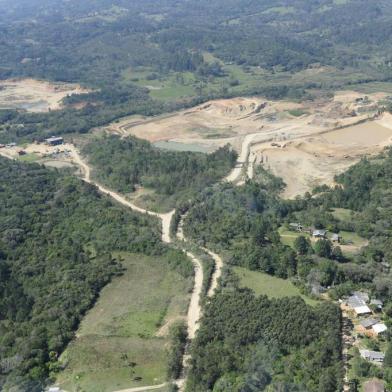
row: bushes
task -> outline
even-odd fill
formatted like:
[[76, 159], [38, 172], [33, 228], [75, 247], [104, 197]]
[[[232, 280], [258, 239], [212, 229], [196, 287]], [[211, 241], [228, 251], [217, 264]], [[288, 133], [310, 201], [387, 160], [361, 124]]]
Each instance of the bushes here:
[[[11, 385], [17, 379], [18, 385], [23, 385], [24, 381], [40, 385], [54, 368], [53, 355], [59, 354], [70, 339], [84, 313], [91, 307], [102, 287], [108, 283], [112, 276], [121, 273], [121, 263], [110, 255], [112, 251], [127, 251], [151, 254], [163, 254], [167, 251], [161, 242], [157, 222], [152, 218], [133, 213], [113, 203], [98, 193], [96, 188], [75, 178], [66, 176], [55, 170], [49, 170], [37, 165], [27, 165], [0, 158], [0, 281], [0, 362], [7, 361], [11, 358], [15, 358], [14, 364], [6, 376], [0, 377], [0, 384], [6, 378]], [[192, 266], [173, 251], [166, 256], [172, 267], [188, 277], [192, 272]]]
[[110, 136], [103, 139], [97, 139], [88, 144], [84, 149], [84, 153], [88, 155], [90, 162], [94, 168], [93, 174], [100, 180], [112, 188], [125, 193], [134, 191], [137, 184], [156, 190], [158, 194], [166, 197], [174, 195], [180, 197], [182, 201], [186, 201], [195, 195], [195, 193], [214, 183], [224, 176], [234, 166], [237, 154], [227, 146], [219, 149], [212, 154], [166, 151], [155, 148], [149, 143], [133, 137], [122, 139], [114, 136]]
[[170, 347], [168, 357], [168, 365], [167, 374], [169, 379], [175, 380], [179, 378], [181, 374], [183, 367], [183, 359], [186, 347], [187, 341], [187, 327], [185, 323], [175, 323], [170, 329]]
[[[228, 390], [232, 391], [255, 390], [283, 381], [288, 384], [292, 384], [299, 390], [317, 391], [322, 390], [334, 392], [341, 383], [340, 360], [340, 331], [341, 323], [339, 308], [332, 304], [325, 304], [313, 309], [308, 306], [300, 298], [289, 298], [269, 300], [265, 297], [256, 297], [247, 289], [230, 288], [216, 294], [206, 306], [199, 331], [191, 349], [191, 366], [187, 390], [191, 392], [196, 391]], [[318, 389], [326, 385], [334, 385], [336, 389]]]

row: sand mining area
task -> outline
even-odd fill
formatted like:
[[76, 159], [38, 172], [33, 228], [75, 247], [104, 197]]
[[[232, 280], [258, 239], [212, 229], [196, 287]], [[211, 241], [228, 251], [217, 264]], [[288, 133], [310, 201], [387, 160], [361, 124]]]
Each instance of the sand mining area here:
[[334, 176], [344, 171], [363, 156], [376, 154], [386, 146], [392, 144], [392, 115], [379, 111], [384, 101], [389, 98], [386, 93], [377, 93], [367, 95], [352, 91], [340, 91], [335, 94], [333, 98], [321, 97], [315, 100], [298, 103], [285, 101], [271, 101], [259, 97], [239, 98], [211, 101], [193, 108], [154, 118], [135, 116], [122, 119], [106, 127], [105, 131], [123, 136], [133, 135], [150, 141], [154, 143], [171, 142], [203, 147], [210, 150], [229, 143], [248, 160], [251, 156], [252, 167], [243, 170], [244, 174], [253, 175], [253, 166], [260, 164], [284, 180], [287, 185], [283, 197], [292, 198], [311, 190], [317, 185], [334, 183]]

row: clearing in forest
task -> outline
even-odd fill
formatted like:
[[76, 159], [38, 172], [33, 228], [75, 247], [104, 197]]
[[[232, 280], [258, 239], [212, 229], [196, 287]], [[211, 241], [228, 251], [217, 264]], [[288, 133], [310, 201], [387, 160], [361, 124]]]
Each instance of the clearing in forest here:
[[32, 79], [10, 79], [0, 81], [0, 109], [24, 109], [30, 112], [47, 112], [51, 110], [61, 109], [62, 105], [62, 100], [69, 95], [87, 93], [90, 91], [76, 84], [43, 81]]
[[169, 319], [185, 317], [189, 299], [189, 290], [192, 284], [176, 272], [170, 270], [167, 263], [163, 258], [124, 253], [119, 256], [125, 270], [123, 275], [115, 279], [103, 289], [96, 304], [87, 314], [81, 324], [76, 336], [61, 357], [61, 361], [67, 366], [59, 375], [56, 382], [67, 391], [80, 390], [99, 392], [110, 392], [127, 388], [165, 383], [166, 371], [168, 338], [164, 336], [156, 337], [159, 327]]
[[278, 298], [298, 296], [304, 299], [305, 302], [310, 305], [316, 305], [318, 302], [300, 293], [300, 290], [289, 280], [276, 277], [257, 271], [251, 271], [245, 268], [235, 266], [234, 271], [240, 279], [240, 286], [252, 289], [256, 295], [266, 295], [272, 298]]

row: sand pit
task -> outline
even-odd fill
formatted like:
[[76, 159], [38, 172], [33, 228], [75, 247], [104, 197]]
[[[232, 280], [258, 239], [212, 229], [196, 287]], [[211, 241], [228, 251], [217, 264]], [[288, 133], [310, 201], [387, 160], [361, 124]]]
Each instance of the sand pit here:
[[373, 121], [308, 137], [299, 137], [284, 144], [261, 143], [255, 144], [251, 147], [251, 155], [256, 155], [256, 161], [261, 162], [265, 168], [269, 169], [276, 175], [283, 178], [287, 186], [282, 196], [286, 198], [293, 198], [311, 190], [316, 186], [324, 184], [334, 185], [334, 176], [343, 172], [349, 167], [359, 161], [361, 157], [378, 153], [386, 146], [392, 144], [392, 120], [389, 128], [378, 124], [392, 119], [389, 114], [377, 121]]
[[204, 146], [210, 151], [229, 142], [240, 154], [238, 166], [227, 180], [240, 184], [244, 182], [245, 175], [252, 178], [256, 165], [247, 163], [250, 157], [256, 162], [260, 162], [264, 156], [264, 165], [287, 183], [287, 188], [283, 196], [291, 198], [311, 190], [317, 185], [332, 184], [335, 175], [342, 172], [360, 159], [363, 154], [375, 154], [391, 142], [392, 132], [392, 116], [388, 114], [380, 116], [378, 112], [378, 102], [387, 98], [385, 93], [366, 94], [350, 91], [340, 91], [332, 99], [324, 96], [312, 101], [301, 102], [273, 101], [257, 97], [237, 98], [211, 101], [189, 109], [154, 118], [136, 117], [125, 118], [104, 128], [107, 132], [112, 132], [123, 136], [134, 135], [158, 144], [164, 142], [166, 146], [173, 142], [192, 145]]
[[341, 129], [325, 134], [324, 138], [325, 138], [327, 142], [346, 145], [350, 145], [369, 146], [374, 145], [385, 142], [387, 140], [392, 136], [392, 129], [385, 127], [374, 121], [373, 121]]
[[11, 80], [4, 80], [0, 81], [0, 109], [23, 109], [32, 112], [45, 112], [52, 110], [60, 109], [62, 105], [62, 99], [69, 95], [88, 93], [89, 91], [76, 84], [56, 83], [31, 79], [13, 79]]

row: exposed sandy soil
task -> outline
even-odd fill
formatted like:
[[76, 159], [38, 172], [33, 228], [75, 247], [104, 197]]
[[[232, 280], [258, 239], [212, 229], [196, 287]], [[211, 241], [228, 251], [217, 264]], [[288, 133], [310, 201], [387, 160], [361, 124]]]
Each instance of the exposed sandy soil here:
[[62, 105], [61, 101], [68, 95], [88, 93], [89, 91], [76, 84], [60, 83], [56, 83], [31, 79], [10, 79], [0, 81], [0, 109], [11, 108], [24, 109], [31, 112], [45, 112], [52, 110], [60, 109]]
[[291, 198], [309, 191], [314, 187], [321, 184], [334, 185], [334, 175], [344, 172], [350, 166], [358, 161], [362, 156], [374, 154], [380, 151], [386, 146], [392, 143], [392, 120], [391, 127], [387, 128], [381, 124], [391, 120], [391, 116], [387, 115], [378, 122], [373, 121], [309, 137], [299, 137], [279, 146], [273, 146], [269, 143], [254, 144], [251, 149], [252, 153], [256, 155], [256, 161], [260, 162], [278, 176], [282, 177], [287, 185], [283, 197]]
[[[269, 101], [260, 97], [246, 98], [237, 98], [211, 101], [193, 108], [154, 118], [146, 118], [141, 116], [125, 118], [108, 126], [106, 130], [123, 136], [132, 135], [154, 142], [163, 140], [183, 143], [203, 145], [209, 148], [215, 148], [229, 143], [240, 153], [236, 168], [225, 179], [242, 185], [246, 176], [252, 177], [255, 168], [261, 161], [277, 175], [282, 177], [288, 185], [283, 197], [294, 197], [312, 189], [316, 185], [325, 183], [332, 184], [334, 175], [343, 171], [358, 160], [363, 154], [375, 154], [391, 142], [392, 116], [387, 114], [377, 118], [377, 103], [386, 97], [387, 93], [363, 94], [351, 91], [339, 91], [332, 99], [323, 97], [316, 100], [297, 103], [282, 101]], [[271, 143], [278, 144], [274, 148]]]

